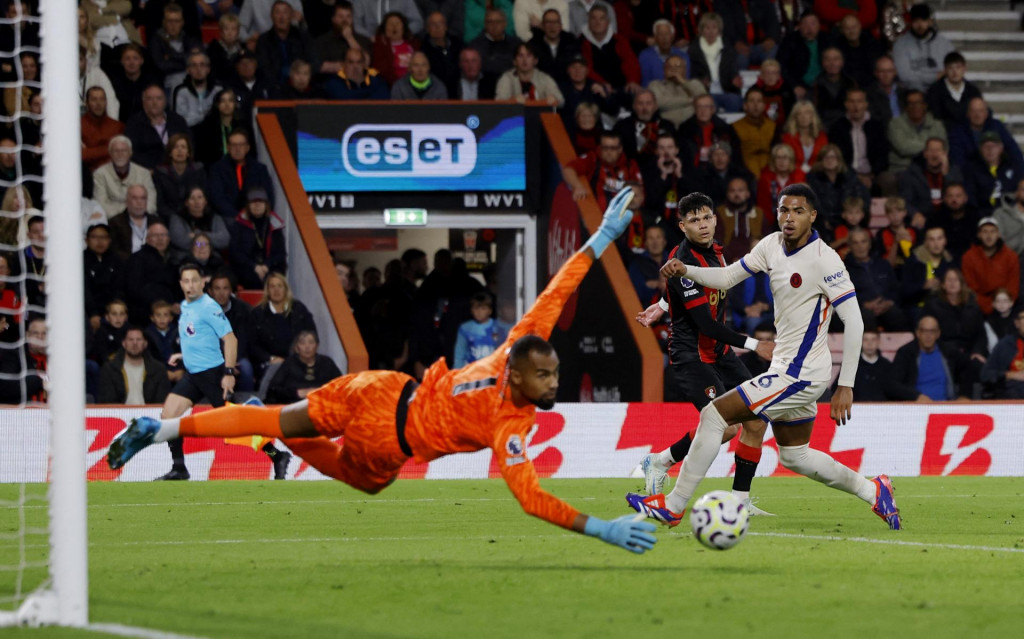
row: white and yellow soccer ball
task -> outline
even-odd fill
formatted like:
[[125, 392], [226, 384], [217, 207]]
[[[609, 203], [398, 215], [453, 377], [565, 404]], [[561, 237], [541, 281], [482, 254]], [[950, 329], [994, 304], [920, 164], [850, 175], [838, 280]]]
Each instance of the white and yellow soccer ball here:
[[729, 491], [717, 490], [705, 494], [693, 504], [690, 514], [691, 527], [695, 538], [706, 547], [715, 550], [725, 550], [733, 547], [741, 541], [747, 531], [749, 523], [749, 512], [744, 502]]

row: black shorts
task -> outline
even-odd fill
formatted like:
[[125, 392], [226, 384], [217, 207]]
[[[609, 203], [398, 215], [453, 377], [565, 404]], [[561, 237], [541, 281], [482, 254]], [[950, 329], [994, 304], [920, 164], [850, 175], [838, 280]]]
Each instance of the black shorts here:
[[731, 348], [714, 364], [708, 364], [698, 361], [672, 364], [679, 395], [691, 403], [700, 411], [713, 400], [751, 378], [750, 372]]
[[225, 404], [221, 382], [224, 375], [225, 367], [222, 365], [196, 373], [185, 372], [182, 378], [176, 383], [171, 392], [188, 399], [194, 404], [199, 404], [204, 398], [215, 407], [221, 407]]

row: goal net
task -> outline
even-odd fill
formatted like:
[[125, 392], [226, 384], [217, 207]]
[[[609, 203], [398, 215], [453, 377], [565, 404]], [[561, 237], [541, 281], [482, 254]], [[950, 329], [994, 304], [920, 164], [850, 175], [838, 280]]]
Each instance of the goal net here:
[[0, 197], [0, 403], [18, 408], [4, 411], [0, 430], [0, 626], [54, 624], [83, 626], [88, 622], [87, 591], [84, 405], [85, 400], [81, 196], [81, 149], [77, 56], [78, 28], [75, 4], [62, 0], [41, 0], [35, 14], [23, 12], [37, 3], [13, 1], [6, 16], [0, 16]]

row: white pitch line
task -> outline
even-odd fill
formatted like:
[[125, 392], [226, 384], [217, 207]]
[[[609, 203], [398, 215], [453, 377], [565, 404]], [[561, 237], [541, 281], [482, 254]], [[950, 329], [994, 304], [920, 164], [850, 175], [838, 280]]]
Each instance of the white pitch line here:
[[184, 635], [161, 631], [118, 624], [102, 623], [93, 623], [85, 626], [84, 630], [99, 632], [126, 637], [132, 637], [140, 639], [203, 639], [202, 637], [191, 635]]
[[[159, 503], [154, 502], [142, 503], [98, 504], [89, 504], [89, 509], [117, 508], [168, 507], [190, 507], [273, 505], [358, 504], [392, 503], [396, 504], [426, 502], [442, 503], [465, 502], [498, 502], [515, 501], [513, 495], [501, 498], [426, 498], [404, 499], [371, 499], [367, 498], [353, 499], [307, 500], [262, 500], [219, 502], [181, 502]], [[25, 510], [48, 508], [49, 505], [24, 505]], [[596, 501], [597, 497], [574, 497], [572, 501]]]
[[805, 539], [829, 541], [840, 541], [888, 545], [975, 551], [1015, 553], [1024, 553], [1024, 548], [1014, 548], [952, 544], [917, 542], [898, 540], [857, 537], [844, 537], [825, 535], [812, 535], [768, 532], [762, 533], [750, 532], [751, 536]]

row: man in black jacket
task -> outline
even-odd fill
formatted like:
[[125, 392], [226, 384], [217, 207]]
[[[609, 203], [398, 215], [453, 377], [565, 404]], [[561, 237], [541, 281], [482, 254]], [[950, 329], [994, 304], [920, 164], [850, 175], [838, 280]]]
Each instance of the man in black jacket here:
[[968, 377], [970, 368], [968, 358], [952, 345], [945, 346], [938, 342], [941, 332], [938, 321], [933, 315], [924, 315], [918, 321], [914, 340], [900, 348], [897, 352], [893, 363], [891, 381], [915, 389], [920, 395], [917, 400], [949, 401], [971, 397], [971, 382]]
[[253, 367], [248, 355], [248, 334], [249, 320], [252, 308], [248, 303], [234, 295], [235, 283], [231, 274], [225, 269], [214, 274], [209, 284], [208, 290], [209, 294], [222, 308], [238, 341], [236, 365], [238, 372], [236, 390], [242, 392], [252, 392], [254, 388], [254, 374]]
[[153, 83], [142, 91], [143, 110], [129, 118], [124, 134], [132, 141], [133, 161], [146, 168], [152, 170], [163, 161], [166, 144], [170, 136], [179, 133], [186, 135], [191, 142], [191, 132], [185, 120], [177, 114], [166, 110], [166, 97], [162, 85]]
[[[890, 147], [885, 126], [880, 122], [870, 119], [866, 94], [863, 89], [856, 88], [847, 91], [845, 102], [845, 116], [836, 121], [828, 130], [828, 140], [839, 147], [848, 166], [856, 172], [859, 179], [870, 189], [888, 168]], [[895, 190], [895, 179], [891, 186]]]
[[165, 366], [148, 353], [148, 344], [142, 329], [135, 325], [128, 328], [122, 343], [122, 349], [109, 361], [105, 363], [100, 372], [97, 402], [105, 404], [123, 404], [130, 405], [153, 404], [162, 404], [170, 390], [170, 384]]
[[821, 56], [831, 40], [827, 33], [821, 31], [819, 17], [809, 10], [802, 15], [796, 29], [789, 32], [785, 37], [779, 47], [778, 58], [785, 84], [792, 88], [795, 96], [798, 100], [808, 98], [808, 90], [821, 70]]
[[858, 402], [915, 401], [928, 401], [927, 397], [912, 387], [897, 382], [893, 375], [893, 364], [879, 352], [880, 337], [877, 330], [865, 330], [863, 335], [861, 355], [855, 382]]
[[1024, 344], [1024, 307], [1018, 306], [1011, 314], [1016, 332], [1005, 336], [996, 345], [987, 359], [981, 373], [981, 381], [992, 388], [996, 399], [1024, 399], [1024, 359], [1021, 355]]

